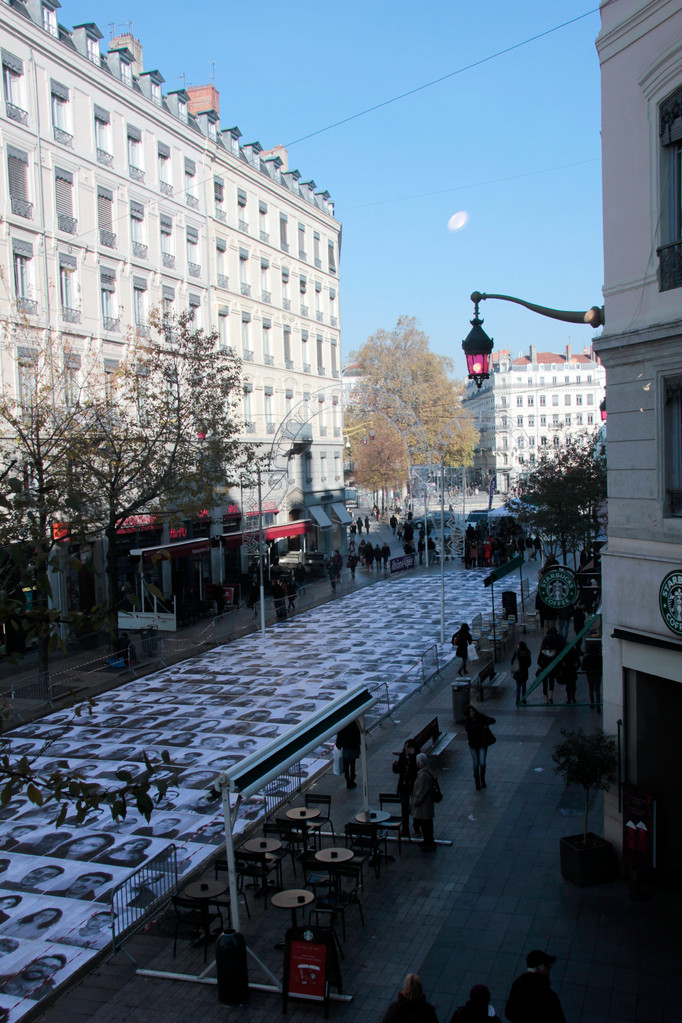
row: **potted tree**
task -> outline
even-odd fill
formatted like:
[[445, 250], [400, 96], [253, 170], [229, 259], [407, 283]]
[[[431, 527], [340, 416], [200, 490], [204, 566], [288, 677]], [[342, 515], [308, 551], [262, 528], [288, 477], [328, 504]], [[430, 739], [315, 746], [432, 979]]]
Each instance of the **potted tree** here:
[[600, 730], [586, 734], [582, 730], [572, 731], [562, 730], [563, 741], [557, 744], [553, 752], [555, 771], [562, 776], [567, 785], [578, 785], [583, 788], [585, 797], [583, 829], [582, 834], [560, 838], [560, 859], [562, 876], [580, 887], [590, 886], [612, 880], [615, 872], [615, 863], [612, 844], [588, 830], [589, 795], [592, 789], [608, 791], [614, 779], [617, 761], [615, 740]]

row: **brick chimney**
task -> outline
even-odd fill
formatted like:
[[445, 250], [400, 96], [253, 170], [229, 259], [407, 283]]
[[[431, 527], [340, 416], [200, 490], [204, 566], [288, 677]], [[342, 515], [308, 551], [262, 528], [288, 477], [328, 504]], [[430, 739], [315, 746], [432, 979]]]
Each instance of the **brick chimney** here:
[[132, 33], [128, 33], [117, 37], [113, 38], [109, 45], [109, 51], [113, 51], [123, 49], [127, 49], [133, 54], [134, 60], [132, 66], [133, 75], [137, 77], [143, 72], [143, 47], [141, 42], [132, 35]]
[[219, 92], [212, 84], [199, 86], [191, 86], [186, 89], [189, 96], [189, 112], [193, 115], [210, 110], [215, 110], [219, 115]]

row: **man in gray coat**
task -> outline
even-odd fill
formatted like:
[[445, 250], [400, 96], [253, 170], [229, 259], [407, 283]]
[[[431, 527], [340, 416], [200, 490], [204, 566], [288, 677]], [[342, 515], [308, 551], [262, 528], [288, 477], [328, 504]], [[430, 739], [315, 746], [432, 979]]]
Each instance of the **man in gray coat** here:
[[418, 771], [413, 790], [410, 811], [415, 823], [415, 829], [420, 828], [423, 839], [421, 851], [434, 851], [436, 847], [433, 836], [434, 827], [433, 776], [429, 768], [427, 755], [421, 753], [415, 758]]

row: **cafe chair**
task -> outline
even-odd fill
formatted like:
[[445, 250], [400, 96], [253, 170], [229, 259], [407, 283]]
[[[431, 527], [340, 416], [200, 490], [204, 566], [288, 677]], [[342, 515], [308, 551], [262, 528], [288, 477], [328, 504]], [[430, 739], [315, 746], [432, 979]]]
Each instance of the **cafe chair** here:
[[310, 916], [315, 915], [319, 921], [319, 914], [329, 914], [332, 924], [339, 915], [341, 919], [343, 940], [346, 940], [345, 914], [352, 906], [357, 906], [363, 927], [365, 926], [363, 910], [359, 895], [360, 880], [361, 876], [360, 867], [352, 864], [343, 863], [331, 865], [330, 872], [334, 879], [334, 887], [327, 893], [318, 898], [311, 909]]
[[[242, 892], [248, 879], [250, 885], [256, 889], [256, 894], [266, 895], [268, 888], [272, 884], [269, 880], [270, 876], [274, 875], [275, 886], [280, 889], [283, 887], [282, 879], [281, 860], [271, 857], [268, 853], [250, 852], [243, 850], [235, 850], [235, 867], [238, 878], [238, 890]], [[264, 906], [268, 906], [268, 899], [264, 897]]]
[[213, 912], [209, 903], [203, 900], [198, 900], [173, 895], [172, 902], [175, 914], [175, 927], [173, 953], [174, 958], [176, 954], [178, 934], [182, 926], [196, 934], [203, 935], [204, 953], [204, 962], [206, 962], [208, 945], [211, 938], [211, 926], [214, 921], [220, 921], [220, 931], [224, 929], [222, 914], [217, 906]]
[[[231, 924], [231, 907], [229, 889], [218, 898], [214, 900], [209, 904], [219, 907], [220, 910], [227, 909], [230, 926]], [[228, 862], [220, 859], [215, 861], [214, 866], [214, 876], [217, 881], [219, 873], [229, 873]], [[250, 910], [246, 894], [243, 890], [238, 890], [238, 898], [242, 899], [248, 918], [251, 918]]]
[[334, 882], [331, 873], [326, 864], [323, 864], [316, 860], [314, 855], [309, 855], [301, 860], [304, 882], [304, 887], [309, 888], [313, 891], [317, 898], [319, 888], [330, 888]]
[[396, 807], [400, 812], [396, 814], [392, 813], [389, 819], [381, 822], [381, 828], [389, 834], [397, 837], [399, 855], [401, 855], [401, 833], [403, 820], [402, 817], [402, 801], [399, 795], [391, 793], [379, 793], [379, 799], [380, 809], [383, 811], [386, 807], [391, 808]]
[[274, 825], [278, 839], [282, 842], [282, 845], [285, 855], [290, 855], [294, 876], [296, 876], [296, 858], [303, 851], [304, 845], [304, 832], [301, 826], [285, 817], [277, 817], [269, 826]]
[[386, 833], [379, 830], [379, 825], [375, 823], [367, 823], [351, 822], [345, 825], [346, 846], [354, 851], [355, 857], [362, 857], [374, 865], [375, 875], [379, 879], [381, 854], [380, 845], [383, 841], [384, 847], [384, 855], [387, 855]]
[[[276, 821], [269, 821], [265, 820], [263, 823], [263, 835], [265, 838], [270, 837], [282, 841], [280, 837], [279, 827]], [[292, 865], [295, 875], [295, 870], [294, 859], [290, 848], [288, 848], [288, 843], [282, 842], [282, 848], [268, 854], [268, 855], [281, 861], [291, 854], [292, 861]]]
[[332, 839], [334, 835], [334, 827], [330, 817], [331, 803], [332, 795], [328, 795], [309, 793], [304, 793], [304, 803], [306, 808], [316, 809], [320, 809], [320, 816], [308, 822], [309, 829], [321, 840], [321, 832], [325, 825], [329, 826]]

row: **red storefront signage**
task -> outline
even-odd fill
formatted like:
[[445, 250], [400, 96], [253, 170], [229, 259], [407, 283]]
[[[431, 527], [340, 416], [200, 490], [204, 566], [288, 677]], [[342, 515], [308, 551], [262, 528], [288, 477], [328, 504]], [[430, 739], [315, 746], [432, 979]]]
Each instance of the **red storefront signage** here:
[[323, 1001], [325, 997], [326, 969], [327, 950], [326, 945], [307, 941], [291, 940], [289, 950], [288, 994], [294, 997], [318, 1001]]
[[634, 870], [651, 869], [656, 867], [656, 801], [654, 795], [630, 784], [624, 784], [623, 789], [623, 865]]
[[160, 524], [156, 516], [149, 514], [131, 515], [124, 519], [116, 530], [117, 534], [122, 534], [159, 528]]
[[68, 523], [58, 522], [54, 522], [52, 528], [53, 541], [68, 541], [71, 537], [70, 526]]
[[188, 535], [188, 531], [187, 527], [183, 526], [177, 526], [175, 527], [170, 527], [169, 532], [170, 539], [175, 541], [182, 540], [186, 539]]

